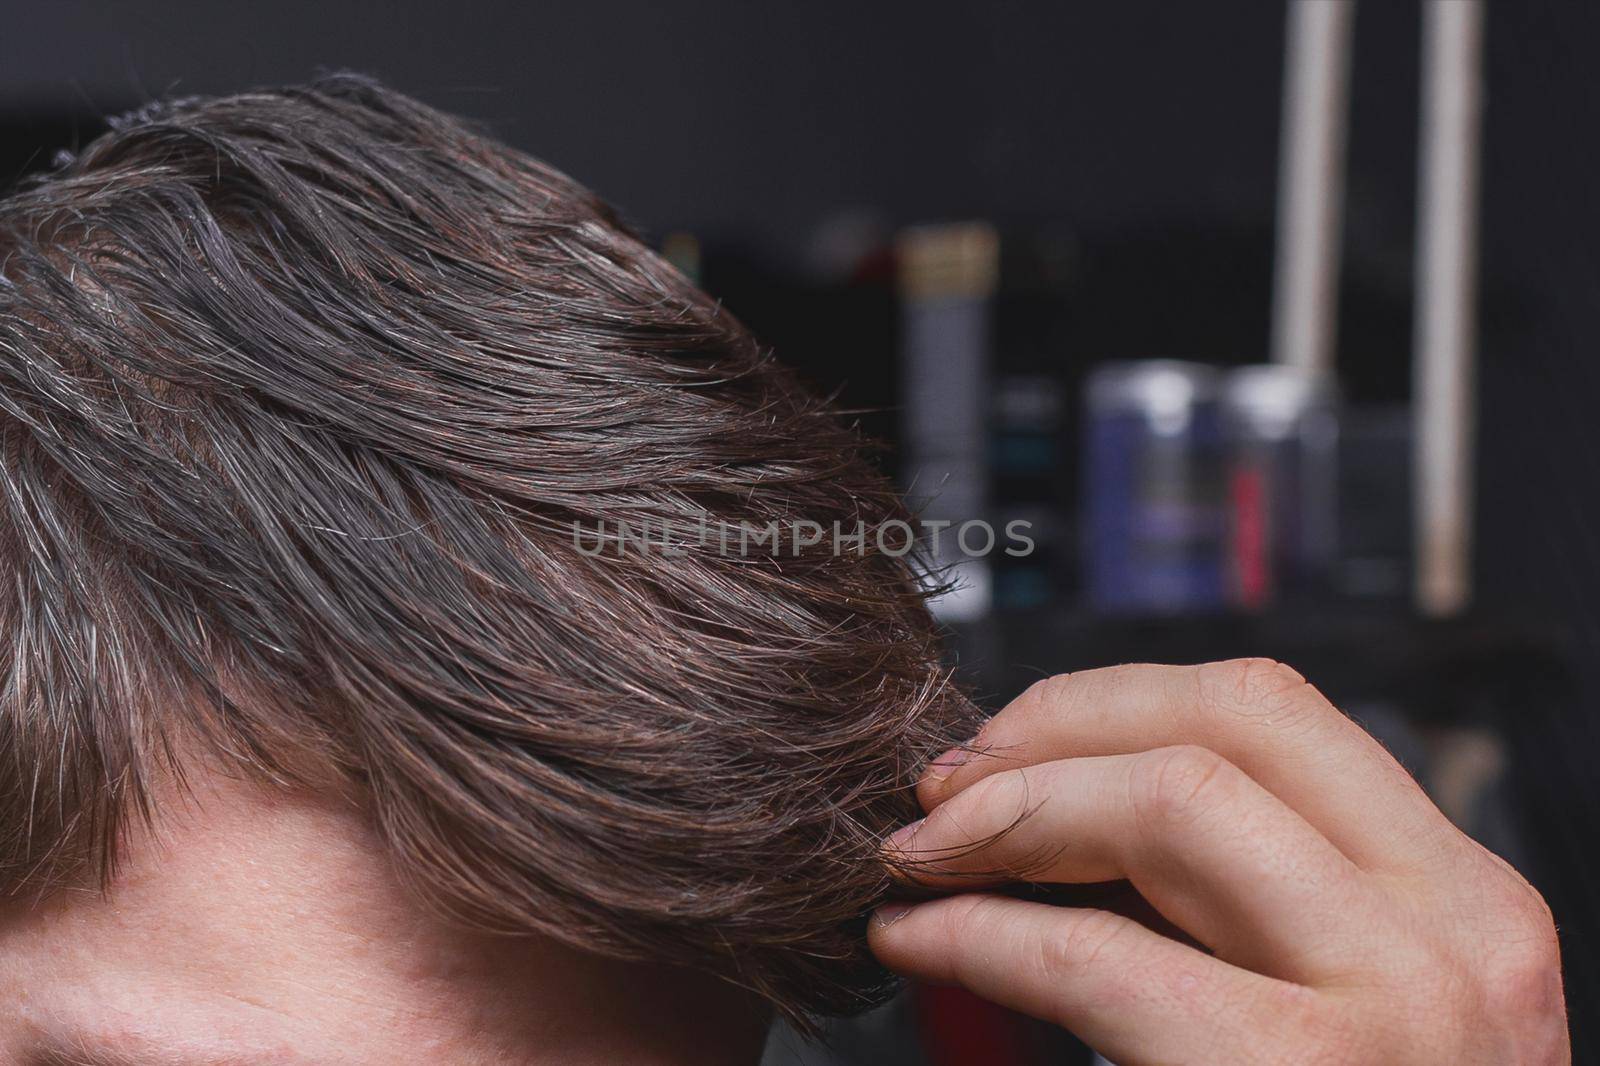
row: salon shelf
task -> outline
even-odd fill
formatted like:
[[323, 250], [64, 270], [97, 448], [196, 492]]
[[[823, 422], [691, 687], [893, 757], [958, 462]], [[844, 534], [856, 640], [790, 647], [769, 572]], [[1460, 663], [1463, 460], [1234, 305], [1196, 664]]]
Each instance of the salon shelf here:
[[1262, 656], [1289, 662], [1334, 699], [1347, 705], [1375, 700], [1404, 707], [1409, 717], [1442, 723], [1499, 718], [1567, 681], [1573, 662], [1568, 640], [1558, 628], [1539, 619], [1473, 615], [1447, 620], [1423, 619], [1397, 608], [1325, 602], [1262, 614], [1149, 617], [1107, 616], [1076, 608], [1046, 608], [1008, 613], [987, 621], [953, 628], [951, 642], [965, 675], [985, 697], [1015, 693], [1037, 678], [1055, 673], [1127, 662], [1194, 663], [1245, 656]]

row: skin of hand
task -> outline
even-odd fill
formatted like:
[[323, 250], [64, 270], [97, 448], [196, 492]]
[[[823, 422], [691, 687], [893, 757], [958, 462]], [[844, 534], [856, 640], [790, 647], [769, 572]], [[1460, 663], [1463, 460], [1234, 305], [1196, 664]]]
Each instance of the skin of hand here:
[[760, 1055], [768, 1013], [753, 997], [711, 977], [591, 956], [540, 938], [493, 937], [460, 930], [436, 919], [405, 889], [367, 815], [355, 801], [330, 792], [298, 792], [240, 781], [191, 763], [185, 768], [188, 788], [160, 796], [156, 822], [131, 832], [110, 888], [66, 887], [43, 899], [0, 900], [0, 1064], [20, 1066], [386, 1066], [399, 1063], [481, 1066], [489, 1064], [748, 1063]]
[[[954, 894], [927, 903], [886, 905], [870, 922], [871, 945], [882, 962], [906, 976], [946, 983], [1069, 1029], [1119, 1066], [1153, 1063], [1564, 1063], [1570, 1060], [1556, 931], [1543, 898], [1511, 867], [1453, 827], [1386, 750], [1288, 667], [1263, 659], [1190, 667], [1126, 666], [1057, 677], [1036, 684], [986, 724], [974, 741], [935, 760], [917, 787], [927, 817], [894, 833], [884, 847], [898, 876]], [[1107, 908], [1053, 906], [980, 891], [1001, 882], [1092, 884], [1127, 880], [1160, 919], [1149, 924]]]

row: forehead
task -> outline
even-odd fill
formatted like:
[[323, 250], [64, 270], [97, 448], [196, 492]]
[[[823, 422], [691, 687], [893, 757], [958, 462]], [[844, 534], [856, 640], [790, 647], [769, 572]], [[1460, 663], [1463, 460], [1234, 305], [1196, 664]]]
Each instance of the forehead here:
[[32, 907], [13, 901], [0, 910], [0, 1061], [137, 1061], [142, 1064], [379, 1062], [390, 1044], [395, 1061], [415, 1061], [428, 1045], [448, 1043], [468, 1027], [451, 1021], [495, 1009], [494, 974], [504, 962], [491, 947], [442, 929], [404, 894], [362, 812], [336, 798], [285, 793], [220, 777], [205, 777], [190, 796], [168, 795], [154, 829], [135, 832], [109, 893], [66, 889]]

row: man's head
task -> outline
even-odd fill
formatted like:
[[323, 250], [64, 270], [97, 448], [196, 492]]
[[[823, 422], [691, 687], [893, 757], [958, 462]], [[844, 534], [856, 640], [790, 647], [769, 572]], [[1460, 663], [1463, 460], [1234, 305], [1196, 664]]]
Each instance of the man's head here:
[[[873, 531], [906, 515], [855, 436], [768, 357], [739, 323], [645, 248], [593, 195], [560, 174], [410, 100], [351, 77], [309, 87], [174, 104], [129, 117], [55, 173], [0, 205], [0, 896], [38, 910], [97, 883], [118, 894], [119, 860], [145, 865], [173, 810], [218, 794], [319, 804], [347, 798], [407, 900], [445, 926], [723, 976], [797, 1017], [870, 1005], [885, 987], [864, 946], [864, 916], [887, 887], [874, 855], [879, 836], [916, 813], [907, 785], [921, 760], [962, 737], [971, 709], [946, 683], [917, 573]], [[790, 537], [794, 522], [844, 531], [845, 540]], [[747, 536], [777, 521], [785, 539], [776, 551]]]

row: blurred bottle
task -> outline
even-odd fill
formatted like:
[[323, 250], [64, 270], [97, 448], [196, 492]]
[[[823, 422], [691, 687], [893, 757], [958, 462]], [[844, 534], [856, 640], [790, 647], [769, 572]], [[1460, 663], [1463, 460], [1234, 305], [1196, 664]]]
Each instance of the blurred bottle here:
[[1009, 374], [995, 378], [990, 456], [993, 481], [991, 509], [994, 524], [1004, 545], [1022, 545], [1012, 555], [1001, 549], [993, 555], [995, 603], [998, 610], [1037, 608], [1051, 602], [1055, 592], [1055, 565], [1060, 553], [1060, 510], [1056, 495], [1060, 457], [1063, 410], [1061, 385], [1054, 377], [1036, 374]]
[[1222, 391], [1223, 429], [1227, 444], [1228, 564], [1229, 592], [1234, 605], [1247, 610], [1262, 610], [1282, 598], [1324, 594], [1330, 589], [1338, 543], [1337, 467], [1338, 427], [1336, 388], [1330, 379], [1285, 365], [1263, 364], [1237, 368], [1228, 373]]
[[1093, 371], [1087, 384], [1084, 554], [1089, 603], [1097, 610], [1120, 614], [1205, 612], [1225, 606], [1226, 523], [1221, 491], [1222, 463], [1217, 371], [1204, 365], [1170, 360], [1107, 363]]
[[1408, 404], [1378, 406], [1347, 406], [1341, 409], [1338, 448], [1339, 561], [1335, 578], [1336, 592], [1343, 598], [1402, 606], [1411, 595], [1413, 417]]
[[987, 402], [992, 341], [992, 304], [998, 278], [999, 244], [995, 229], [984, 221], [913, 227], [900, 233], [896, 246], [902, 303], [903, 479], [925, 527], [947, 522], [937, 537], [927, 539], [932, 563], [958, 587], [931, 603], [936, 615], [946, 622], [970, 621], [988, 614], [992, 599], [992, 570], [989, 558], [970, 558], [961, 548], [957, 533], [965, 523], [988, 520]]

